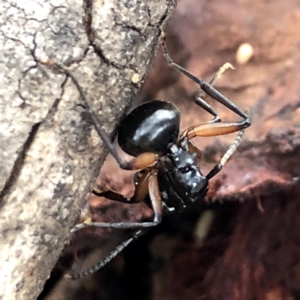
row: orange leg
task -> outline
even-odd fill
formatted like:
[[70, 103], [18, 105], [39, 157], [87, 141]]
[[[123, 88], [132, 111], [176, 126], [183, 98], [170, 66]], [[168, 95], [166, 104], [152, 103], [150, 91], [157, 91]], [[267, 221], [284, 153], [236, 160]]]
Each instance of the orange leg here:
[[248, 118], [244, 120], [239, 122], [227, 122], [211, 123], [211, 122], [193, 126], [184, 131], [183, 136], [188, 138], [191, 139], [197, 137], [207, 137], [223, 135], [240, 131], [250, 126], [250, 122]]
[[141, 154], [131, 160], [127, 163], [130, 170], [139, 170], [147, 168], [151, 166], [158, 161], [159, 157], [157, 154], [151, 152], [148, 152]]

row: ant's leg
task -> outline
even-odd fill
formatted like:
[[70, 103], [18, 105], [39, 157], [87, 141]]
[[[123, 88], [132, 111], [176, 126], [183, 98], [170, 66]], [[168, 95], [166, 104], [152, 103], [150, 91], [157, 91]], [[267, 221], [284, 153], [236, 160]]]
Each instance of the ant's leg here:
[[191, 153], [195, 153], [196, 155], [196, 157], [199, 161], [202, 157], [202, 151], [195, 146], [189, 139], [188, 142], [188, 151]]
[[99, 191], [95, 189], [91, 192], [98, 197], [104, 197], [111, 200], [123, 203], [130, 204], [139, 203], [143, 201], [149, 193], [149, 183], [148, 183], [151, 172], [151, 171], [146, 169], [135, 174], [134, 178], [134, 182], [135, 188], [134, 195], [130, 198], [128, 198], [124, 196], [123, 195], [111, 190], [105, 185], [100, 187], [100, 191]]
[[[85, 271], [79, 273], [73, 274], [67, 274], [66, 277], [72, 279], [78, 279], [86, 277], [96, 272], [108, 263], [127, 247], [131, 243], [147, 232], [151, 227], [156, 225], [160, 223], [162, 218], [162, 203], [157, 179], [157, 175], [156, 171], [152, 171], [144, 174], [143, 173], [139, 183], [144, 186], [137, 188], [135, 192], [135, 197], [138, 193], [140, 197], [145, 194], [145, 187], [144, 185], [147, 181], [148, 187], [146, 194], [150, 193], [149, 194], [153, 210], [154, 210], [154, 219], [150, 226], [143, 226], [143, 224], [148, 224], [150, 223], [114, 223], [108, 225], [118, 224], [123, 225], [125, 224], [126, 226], [117, 226], [116, 228], [131, 228], [144, 227], [136, 232], [128, 239], [115, 248], [114, 250], [110, 252], [108, 256], [95, 265]], [[91, 223], [86, 226], [98, 226], [94, 224], [100, 224], [100, 226], [107, 223]], [[125, 199], [123, 196], [115, 193], [119, 198], [122, 197]], [[128, 226], [128, 224], [134, 226]], [[108, 227], [113, 227], [112, 225]]]
[[229, 109], [249, 122], [249, 127], [250, 125], [250, 120], [246, 113], [245, 113], [232, 102], [227, 98], [219, 92], [210, 84], [206, 82], [195, 76], [185, 69], [179, 65], [174, 62], [173, 61], [168, 53], [167, 48], [165, 42], [165, 34], [163, 33], [161, 37], [161, 44], [164, 56], [168, 62], [169, 66], [182, 73], [188, 77], [195, 82], [199, 84], [201, 89], [208, 95], [225, 106]]
[[208, 180], [215, 176], [216, 174], [220, 172], [222, 168], [227, 161], [235, 151], [239, 145], [243, 136], [245, 129], [239, 132], [236, 138], [232, 144], [230, 146], [226, 152], [221, 159], [219, 164], [215, 165], [213, 169], [210, 171], [206, 177]]
[[226, 70], [230, 69], [234, 69], [233, 65], [227, 62], [227, 64], [226, 62], [223, 66], [222, 65], [219, 69], [213, 76], [210, 82], [209, 83], [212, 87], [215, 83], [221, 76]]
[[55, 67], [64, 71], [67, 76], [69, 76], [78, 90], [81, 98], [84, 103], [86, 110], [90, 116], [93, 124], [98, 134], [106, 146], [121, 168], [127, 170], [134, 170], [148, 167], [152, 164], [157, 161], [158, 157], [155, 153], [145, 153], [135, 158], [131, 161], [127, 162], [122, 160], [118, 154], [115, 147], [107, 134], [103, 129], [102, 123], [98, 116], [93, 110], [90, 106], [86, 98], [82, 88], [77, 80], [72, 73], [68, 68], [61, 64], [56, 62], [52, 63], [49, 61], [46, 63], [51, 65], [51, 64]]
[[182, 137], [186, 137], [190, 139], [197, 137], [207, 137], [223, 135], [236, 132], [245, 129], [250, 126], [250, 123], [248, 119], [238, 122], [225, 122], [213, 123], [209, 122], [202, 124], [193, 126], [188, 128], [188, 129], [183, 132]]
[[155, 153], [150, 152], [146, 152], [146, 153], [141, 154], [127, 162], [126, 161], [127, 166], [127, 170], [138, 170], [145, 169], [151, 166], [157, 162], [158, 162], [159, 158], [159, 155]]
[[72, 274], [66, 274], [65, 277], [69, 278], [74, 280], [83, 278], [88, 276], [96, 272], [106, 265], [108, 263], [127, 247], [130, 244], [146, 233], [149, 229], [150, 228], [145, 228], [136, 232], [129, 238], [118, 246], [112, 251], [102, 260], [97, 263], [97, 264], [86, 270], [78, 273]]
[[[217, 113], [204, 99], [207, 94], [203, 91], [201, 91], [196, 97], [194, 100], [195, 104], [196, 104], [205, 110], [209, 113], [214, 116], [214, 119], [206, 123], [212, 123], [221, 122], [221, 118], [220, 117]], [[208, 83], [212, 86], [221, 76], [227, 69], [234, 69], [234, 67], [229, 63], [225, 63], [213, 76], [210, 82]]]
[[135, 193], [133, 197], [129, 199], [120, 194], [110, 190], [98, 193], [99, 192], [94, 192], [96, 195], [101, 196], [108, 197], [109, 199], [125, 203], [137, 203], [143, 201], [148, 194], [150, 199], [152, 208], [154, 212], [154, 217], [152, 222], [118, 222], [114, 223], [98, 222], [91, 222], [81, 223], [75, 226], [70, 232], [74, 232], [83, 228], [94, 226], [92, 227], [110, 228], [123, 229], [146, 228], [153, 227], [157, 225], [161, 222], [162, 216], [162, 202], [157, 178], [157, 174], [155, 170], [151, 170], [153, 171], [148, 172], [141, 177], [137, 183]]
[[220, 117], [214, 109], [202, 98], [204, 96], [200, 95], [194, 99], [194, 101], [195, 103], [209, 113], [214, 116], [214, 119], [208, 122], [211, 123], [216, 123], [221, 122], [221, 118]]
[[[204, 99], [204, 98], [207, 94], [205, 92], [201, 91], [198, 96], [194, 99], [195, 104], [196, 104], [205, 110], [209, 113], [214, 117], [213, 119], [209, 121], [204, 123], [204, 124], [217, 123], [221, 122], [221, 118], [217, 113]], [[214, 75], [209, 83], [209, 84], [213, 85], [227, 69], [231, 68], [231, 69], [235, 68], [229, 63], [225, 63]], [[186, 136], [187, 132], [192, 130], [196, 126], [191, 126], [186, 129], [186, 130], [182, 132], [180, 136], [182, 137]]]

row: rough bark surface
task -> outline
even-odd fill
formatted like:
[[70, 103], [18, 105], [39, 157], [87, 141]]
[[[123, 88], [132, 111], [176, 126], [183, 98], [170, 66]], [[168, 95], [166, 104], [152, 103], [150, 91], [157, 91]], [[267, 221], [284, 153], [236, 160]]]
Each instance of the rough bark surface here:
[[111, 135], [117, 122], [138, 92], [151, 60], [156, 52], [158, 36], [176, 1], [88, 1], [65, 1], [3, 1], [0, 5], [0, 39], [1, 43], [0, 64], [0, 206], [0, 279], [0, 299], [36, 299], [69, 236], [69, 232], [93, 184], [106, 154], [98, 137], [86, 114], [77, 90], [65, 75], [40, 64], [47, 57], [68, 65], [82, 86], [91, 105], [101, 118], [105, 130]]
[[[258, 1], [246, 0], [224, 1], [220, 0], [210, 1], [181, 0], [173, 17], [169, 22], [167, 42], [173, 59], [201, 78], [208, 80], [221, 65], [228, 61], [235, 65], [236, 70], [228, 70], [216, 84], [217, 89], [243, 109], [249, 109], [252, 119], [252, 126], [247, 130], [239, 148], [220, 173], [210, 183], [210, 190], [206, 201], [215, 203], [210, 212], [213, 220], [205, 240], [198, 238], [197, 230], [207, 213], [195, 210], [177, 218], [165, 218], [161, 227], [156, 229], [119, 256], [107, 267], [85, 281], [77, 281], [76, 289], [82, 291], [86, 299], [150, 299], [263, 300], [299, 299], [300, 284], [300, 207], [299, 203], [300, 151], [300, 104], [299, 100], [300, 82], [299, 64], [300, 22], [299, 1]], [[176, 103], [182, 111], [182, 128], [208, 120], [210, 116], [192, 103], [193, 96], [198, 87], [186, 77], [170, 70], [162, 56], [158, 55], [151, 73], [144, 85], [143, 100], [160, 99]], [[138, 220], [150, 216], [140, 205], [138, 209], [132, 205], [125, 210], [125, 206], [94, 198], [89, 202], [96, 210], [94, 218], [101, 220], [112, 208], [112, 220]], [[222, 137], [193, 139], [204, 153], [200, 166], [204, 173], [218, 161], [234, 137], [229, 135]], [[102, 170], [102, 179], [107, 180], [112, 188], [128, 195], [133, 192], [132, 174], [121, 172], [112, 159]], [[239, 64], [237, 58], [238, 48], [244, 43], [249, 43], [253, 49], [253, 55], [247, 63]], [[225, 121], [239, 119], [221, 105], [209, 100]], [[85, 246], [83, 237], [78, 239], [79, 246]], [[93, 250], [91, 239], [86, 241]], [[93, 237], [98, 238], [96, 230]], [[80, 299], [75, 295], [72, 299]]]
[[[300, 10], [298, 1], [274, 1], [270, 2], [250, 1], [201, 1], [200, 5], [188, 0], [181, 0], [178, 6], [176, 13], [169, 23], [169, 35], [174, 36], [170, 44], [177, 61], [195, 74], [206, 79], [226, 61], [233, 63], [236, 69], [227, 71], [215, 85], [218, 89], [243, 109], [249, 109], [253, 125], [247, 130], [239, 148], [219, 175], [211, 181], [211, 187], [207, 200], [223, 204], [214, 213], [215, 218], [205, 242], [199, 244], [195, 227], [191, 227], [192, 239], [188, 242], [182, 239], [173, 250], [169, 262], [159, 276], [164, 276], [165, 294], [161, 295], [161, 299], [204, 299], [208, 300], [227, 299], [235, 300], [258, 299], [299, 299], [300, 250], [299, 243], [300, 236], [299, 217], [300, 212], [299, 199], [300, 113], [299, 106], [300, 76], [298, 68], [300, 62], [299, 47]], [[183, 105], [192, 95], [195, 89], [194, 84], [184, 77], [174, 74], [177, 89], [171, 84], [160, 91], [159, 96], [165, 99], [172, 99], [181, 106], [184, 117], [183, 128], [194, 123], [196, 119], [205, 120], [207, 114], [203, 114], [192, 105]], [[204, 159], [200, 165], [205, 167], [209, 164], [216, 162], [232, 138], [232, 136], [210, 139], [195, 139], [196, 144], [204, 150]], [[246, 64], [239, 64], [237, 60], [238, 48], [244, 43], [249, 43], [253, 48], [253, 55]], [[212, 102], [225, 120], [237, 119], [220, 105]], [[168, 83], [166, 78], [154, 78], [158, 81]]]

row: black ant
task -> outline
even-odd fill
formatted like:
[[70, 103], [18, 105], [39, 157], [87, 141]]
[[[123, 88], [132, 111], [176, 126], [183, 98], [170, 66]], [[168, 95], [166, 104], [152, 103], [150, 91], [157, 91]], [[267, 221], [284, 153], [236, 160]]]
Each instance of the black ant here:
[[[103, 129], [99, 118], [89, 105], [81, 87], [76, 79], [68, 69], [59, 64], [53, 64], [61, 69], [70, 77], [77, 88], [87, 111], [97, 132], [121, 168], [127, 170], [140, 170], [134, 175], [135, 193], [130, 199], [105, 187], [100, 191], [93, 190], [94, 195], [105, 197], [112, 200], [130, 204], [144, 201], [155, 212], [152, 222], [82, 223], [74, 227], [73, 232], [88, 226], [92, 226], [109, 228], [138, 229], [133, 235], [113, 250], [106, 258], [87, 270], [79, 273], [66, 275], [72, 279], [83, 278], [97, 271], [109, 262], [133, 241], [137, 239], [145, 233], [152, 227], [157, 225], [161, 222], [164, 209], [169, 212], [182, 211], [193, 203], [203, 200], [208, 190], [208, 183], [210, 179], [220, 172], [223, 166], [239, 145], [245, 129], [251, 125], [249, 116], [212, 86], [219, 76], [231, 65], [226, 63], [215, 75], [212, 80], [208, 83], [198, 78], [179, 65], [173, 62], [167, 51], [164, 34], [161, 40], [163, 53], [170, 66], [188, 77], [199, 85], [203, 93], [195, 98], [194, 102], [214, 117], [211, 121], [190, 127], [179, 135], [180, 115], [178, 108], [172, 103], [156, 100], [145, 103], [133, 109], [120, 124], [118, 131], [118, 142], [123, 151], [135, 157], [129, 161], [122, 161], [110, 139]], [[221, 159], [206, 176], [202, 174], [198, 165], [198, 160], [202, 157], [202, 152], [192, 144], [191, 139], [197, 137], [218, 136], [234, 132], [239, 132], [236, 138]], [[217, 113], [204, 99], [204, 95], [208, 95], [244, 119], [238, 122], [222, 122], [220, 117]]]

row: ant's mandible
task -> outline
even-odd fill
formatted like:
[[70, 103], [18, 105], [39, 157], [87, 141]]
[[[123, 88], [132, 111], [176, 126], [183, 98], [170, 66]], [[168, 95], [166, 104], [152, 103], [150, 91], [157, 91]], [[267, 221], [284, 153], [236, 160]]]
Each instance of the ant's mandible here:
[[[203, 200], [208, 190], [208, 181], [217, 174], [239, 145], [245, 129], [251, 125], [249, 116], [213, 87], [214, 81], [228, 68], [233, 66], [226, 64], [217, 72], [209, 83], [195, 76], [172, 60], [168, 53], [165, 42], [165, 35], [163, 34], [161, 40], [162, 49], [169, 66], [182, 73], [198, 84], [203, 92], [195, 98], [194, 102], [213, 116], [212, 120], [201, 124], [192, 126], [179, 135], [180, 115], [178, 108], [172, 103], [156, 100], [145, 103], [132, 110], [120, 124], [118, 130], [118, 142], [122, 150], [135, 157], [129, 161], [122, 161], [112, 142], [102, 127], [100, 119], [90, 106], [78, 81], [67, 68], [57, 63], [52, 64], [62, 70], [70, 77], [77, 88], [87, 111], [97, 132], [121, 168], [127, 170], [138, 170], [134, 177], [135, 191], [132, 197], [128, 198], [105, 187], [102, 191], [92, 191], [95, 195], [105, 197], [109, 199], [125, 203], [138, 203], [144, 201], [154, 212], [154, 219], [148, 222], [88, 223], [81, 223], [74, 227], [73, 232], [88, 226], [107, 228], [138, 229], [133, 235], [113, 250], [105, 259], [83, 272], [66, 275], [72, 279], [83, 278], [97, 271], [110, 261], [132, 242], [137, 239], [152, 227], [158, 225], [162, 219], [163, 211], [182, 211], [193, 203]], [[236, 132], [240, 132], [221, 159], [206, 176], [202, 174], [198, 165], [198, 160], [202, 157], [202, 152], [192, 144], [191, 139], [198, 137], [206, 137], [223, 135]], [[244, 119], [237, 122], [222, 122], [220, 117], [217, 113], [204, 99], [205, 94], [209, 96], [225, 106]]]

